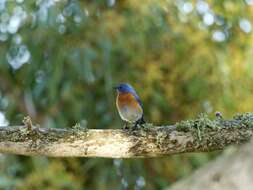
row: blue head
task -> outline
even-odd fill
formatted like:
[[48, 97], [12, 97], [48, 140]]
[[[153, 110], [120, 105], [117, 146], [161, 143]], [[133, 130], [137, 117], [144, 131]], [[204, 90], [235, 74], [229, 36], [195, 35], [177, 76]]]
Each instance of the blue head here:
[[131, 85], [126, 83], [121, 83], [123, 84], [120, 84], [114, 88], [119, 92], [124, 93], [134, 93], [135, 95], [135, 91]]

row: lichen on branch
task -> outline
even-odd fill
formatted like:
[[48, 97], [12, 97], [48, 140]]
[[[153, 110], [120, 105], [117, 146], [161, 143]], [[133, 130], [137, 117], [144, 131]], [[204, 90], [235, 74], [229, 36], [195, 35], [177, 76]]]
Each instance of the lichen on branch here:
[[27, 126], [18, 126], [0, 127], [0, 153], [6, 153], [28, 155], [40, 155], [58, 157], [97, 157], [120, 158], [149, 157], [163, 156], [168, 155], [187, 152], [203, 152], [217, 150], [221, 150], [230, 145], [241, 144], [249, 140], [253, 134], [253, 113], [236, 114], [232, 119], [226, 120], [220, 116], [213, 119], [208, 118], [206, 114], [200, 114], [196, 119], [192, 119], [179, 122], [174, 125], [166, 126], [155, 126], [152, 124], [148, 124], [135, 130], [107, 129], [83, 129], [76, 128], [62, 129], [33, 127], [31, 123], [31, 128]]

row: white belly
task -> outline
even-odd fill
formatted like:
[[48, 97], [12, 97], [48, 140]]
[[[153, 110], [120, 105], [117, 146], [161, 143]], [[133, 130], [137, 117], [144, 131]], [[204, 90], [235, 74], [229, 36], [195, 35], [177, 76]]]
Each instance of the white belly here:
[[141, 109], [141, 111], [137, 109], [132, 109], [131, 107], [125, 106], [123, 108], [119, 109], [119, 114], [122, 120], [129, 122], [135, 122], [140, 119], [141, 119], [142, 115], [143, 115], [143, 111]]

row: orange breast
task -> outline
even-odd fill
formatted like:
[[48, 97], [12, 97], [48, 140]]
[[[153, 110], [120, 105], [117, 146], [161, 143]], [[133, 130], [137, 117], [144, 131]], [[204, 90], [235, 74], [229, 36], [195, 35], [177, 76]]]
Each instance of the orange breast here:
[[117, 97], [117, 106], [120, 107], [128, 106], [131, 107], [136, 108], [140, 107], [139, 103], [138, 102], [135, 98], [134, 95], [133, 95], [130, 93], [119, 93]]
[[129, 122], [135, 122], [141, 118], [143, 114], [143, 110], [141, 106], [137, 100], [136, 100], [135, 96], [130, 93], [118, 93], [118, 95], [116, 101], [117, 108], [120, 116], [122, 120]]

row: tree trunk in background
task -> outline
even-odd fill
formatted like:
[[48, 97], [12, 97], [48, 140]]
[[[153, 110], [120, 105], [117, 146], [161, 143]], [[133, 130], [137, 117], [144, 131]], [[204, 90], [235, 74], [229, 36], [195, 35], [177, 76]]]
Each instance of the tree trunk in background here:
[[166, 190], [253, 190], [253, 139], [251, 142], [239, 147], [235, 148], [227, 149], [222, 156], [196, 171], [194, 174], [176, 183], [171, 187]]

